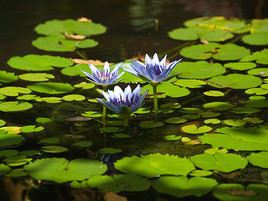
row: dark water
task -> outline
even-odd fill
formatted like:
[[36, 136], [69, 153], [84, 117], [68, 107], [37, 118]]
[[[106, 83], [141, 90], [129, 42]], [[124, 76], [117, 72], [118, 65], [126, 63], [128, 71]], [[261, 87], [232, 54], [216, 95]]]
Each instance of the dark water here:
[[[31, 41], [37, 37], [33, 30], [36, 25], [47, 20], [56, 18], [60, 19], [75, 18], [85, 16], [108, 27], [108, 32], [103, 35], [95, 37], [100, 44], [95, 48], [86, 51], [90, 59], [96, 59], [107, 60], [113, 62], [136, 56], [140, 54], [157, 52], [164, 53], [180, 44], [180, 42], [171, 40], [167, 36], [167, 32], [174, 28], [182, 25], [182, 22], [188, 19], [201, 16], [211, 16], [222, 15], [228, 17], [237, 17], [247, 19], [268, 17], [268, 2], [264, 0], [223, 0], [221, 1], [209, 0], [100, 0], [12, 0], [0, 0], [0, 23], [1, 27], [0, 32], [0, 65], [5, 68], [7, 59], [12, 56], [17, 55], [23, 55], [31, 53], [42, 53], [31, 45]], [[57, 186], [49, 184], [44, 188], [38, 190], [32, 190], [30, 195], [33, 201], [51, 201], [74, 200], [78, 201], [91, 200], [102, 200], [101, 196], [94, 191], [87, 191], [71, 190], [65, 186]], [[155, 138], [153, 145], [142, 139], [129, 141], [125, 146], [130, 153], [136, 154], [140, 154], [139, 150], [143, 149], [143, 153], [150, 152], [161, 152], [162, 143]], [[150, 193], [142, 193], [128, 194], [129, 200], [138, 201], [145, 201], [155, 200], [159, 201], [172, 200], [179, 200], [173, 198], [148, 192]], [[173, 147], [170, 145], [168, 152], [171, 153], [175, 152], [185, 156], [191, 153], [197, 153], [201, 152], [198, 146], [194, 149], [182, 149], [177, 145]], [[34, 119], [27, 119], [30, 115], [26, 113], [25, 115], [14, 117], [6, 117], [14, 122], [32, 122]], [[51, 128], [64, 133], [72, 129], [65, 123], [59, 128]], [[0, 201], [4, 201], [8, 200], [8, 194], [0, 190]], [[117, 141], [115, 140], [108, 143], [117, 147]], [[105, 140], [98, 142], [100, 147], [106, 144]], [[168, 133], [176, 129], [175, 127], [170, 127]], [[46, 112], [47, 108], [39, 108], [41, 111]], [[213, 200], [208, 196], [203, 201]], [[75, 55], [70, 53], [64, 55], [75, 57]], [[186, 199], [180, 199], [190, 201], [195, 199], [188, 198]], [[168, 132], [162, 129], [161, 133]], [[35, 116], [32, 112], [31, 117]]]

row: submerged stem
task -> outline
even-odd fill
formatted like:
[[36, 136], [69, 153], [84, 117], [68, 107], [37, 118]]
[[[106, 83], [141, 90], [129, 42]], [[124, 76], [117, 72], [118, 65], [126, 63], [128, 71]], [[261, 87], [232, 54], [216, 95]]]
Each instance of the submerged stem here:
[[152, 84], [153, 90], [154, 104], [154, 113], [157, 114], [158, 112], [158, 106], [157, 91], [157, 84]]
[[[104, 126], [106, 126], [107, 122], [107, 107], [103, 105], [102, 114], [102, 118]], [[107, 86], [103, 86], [103, 91], [106, 91], [107, 90]]]
[[129, 119], [130, 118], [126, 117], [122, 120], [124, 121], [123, 127], [124, 125], [124, 128], [128, 127], [129, 123]]

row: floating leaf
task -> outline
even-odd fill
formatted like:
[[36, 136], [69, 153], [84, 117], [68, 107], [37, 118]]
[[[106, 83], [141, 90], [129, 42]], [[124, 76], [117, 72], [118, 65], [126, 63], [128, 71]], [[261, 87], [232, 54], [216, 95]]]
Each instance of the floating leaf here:
[[60, 153], [67, 152], [68, 150], [68, 149], [62, 146], [56, 146], [48, 145], [50, 146], [45, 146], [41, 147], [42, 151], [49, 153]]
[[256, 64], [251, 62], [235, 62], [231, 63], [228, 63], [224, 64], [224, 67], [229, 68], [233, 70], [237, 70], [242, 71], [251, 69], [256, 67]]
[[77, 88], [81, 88], [85, 90], [94, 88], [95, 86], [95, 84], [91, 83], [82, 82], [78, 84], [75, 84], [74, 87]]
[[53, 181], [58, 183], [62, 183], [75, 180], [83, 180], [91, 177], [96, 175], [100, 175], [104, 173], [107, 169], [106, 165], [101, 162], [94, 160], [76, 159], [70, 162], [63, 158], [43, 158], [45, 159], [40, 159], [30, 163], [24, 167], [24, 168], [30, 176], [36, 179], [39, 179]]
[[253, 75], [255, 75], [263, 77], [267, 77], [268, 75], [268, 68], [255, 68], [257, 69], [252, 69], [248, 71], [248, 74]]
[[195, 170], [189, 174], [192, 176], [197, 177], [202, 177], [209, 176], [213, 174], [213, 172], [204, 170]]
[[65, 101], [81, 101], [85, 100], [85, 96], [78, 94], [69, 94], [71, 95], [66, 95], [61, 98]]
[[88, 140], [86, 141], [79, 141], [72, 144], [72, 146], [79, 148], [87, 148], [91, 147], [92, 143], [92, 142]]
[[6, 101], [8, 102], [4, 102], [0, 103], [0, 111], [5, 112], [14, 112], [27, 110], [32, 108], [32, 104], [31, 104], [27, 102], [10, 101]]
[[227, 184], [219, 184], [213, 191], [213, 196], [222, 201], [265, 201], [267, 200], [268, 192], [268, 185], [258, 184], [249, 184], [246, 189], [242, 184], [238, 184], [231, 183]]
[[202, 85], [207, 85], [205, 84], [207, 83], [201, 80], [189, 79], [178, 79], [177, 81], [172, 84], [178, 85], [183, 87], [192, 88], [200, 88], [204, 86]]
[[148, 129], [161, 127], [164, 126], [164, 123], [158, 121], [154, 121], [146, 120], [148, 121], [144, 121], [140, 122], [139, 126], [144, 129]]
[[43, 128], [45, 127], [32, 125], [29, 125], [21, 127], [21, 132], [24, 133], [30, 133], [39, 132], [45, 129]]
[[191, 124], [189, 125], [184, 126], [180, 129], [184, 132], [190, 134], [200, 134], [208, 132], [212, 130], [212, 128], [208, 126], [204, 125], [206, 126], [202, 126], [198, 127], [194, 124]]
[[208, 84], [214, 87], [221, 88], [244, 89], [246, 89], [255, 87], [259, 86], [262, 82], [263, 81], [259, 78], [251, 75], [235, 74], [227, 74], [229, 75], [225, 75], [214, 77], [210, 79], [209, 78]]
[[6, 87], [0, 88], [0, 93], [6, 96], [18, 96], [20, 94], [27, 94], [31, 93], [31, 90], [23, 87], [15, 87], [9, 86], [11, 87]]
[[176, 124], [184, 123], [188, 120], [181, 117], [172, 117], [167, 119], [166, 118], [165, 123]]
[[58, 97], [44, 97], [40, 98], [37, 98], [36, 101], [39, 102], [43, 102], [55, 104], [56, 103], [60, 103], [62, 99]]
[[16, 56], [9, 59], [7, 63], [10, 66], [13, 68], [21, 70], [32, 71], [48, 71], [53, 69], [53, 67], [67, 67], [72, 65], [73, 63], [71, 60], [66, 58], [57, 56], [43, 55], [30, 54], [22, 57]]
[[250, 45], [268, 45], [268, 31], [266, 32], [260, 32], [252, 33], [248, 35], [243, 36], [242, 39], [243, 42]]
[[8, 146], [17, 145], [21, 143], [24, 139], [24, 137], [20, 135], [14, 134], [0, 134], [0, 147], [4, 147]]
[[11, 169], [11, 168], [6, 165], [2, 164], [0, 164], [0, 175], [4, 175], [8, 173]]
[[188, 159], [170, 155], [162, 155], [158, 153], [156, 154], [144, 155], [140, 157], [135, 156], [129, 157], [125, 157], [115, 162], [115, 168], [123, 172], [139, 175], [146, 177], [150, 177], [149, 178], [167, 174], [176, 175], [183, 175], [185, 176], [190, 172], [195, 169], [191, 162]]
[[49, 137], [45, 138], [39, 141], [39, 143], [44, 144], [50, 144], [48, 145], [54, 144], [58, 144], [60, 141], [61, 140], [57, 137]]
[[252, 165], [257, 166], [263, 168], [268, 168], [268, 163], [267, 159], [268, 155], [268, 152], [261, 152], [257, 153], [253, 153], [248, 156], [248, 160]]
[[16, 81], [17, 81], [18, 78], [17, 77], [14, 73], [0, 70], [0, 82], [5, 83], [10, 83]]
[[256, 127], [247, 127], [249, 128], [242, 127], [236, 128], [225, 127], [221, 128], [216, 130], [216, 131], [223, 134], [206, 134], [202, 136], [199, 137], [202, 143], [212, 145], [212, 147], [222, 147], [228, 149], [238, 150], [245, 151], [268, 150], [268, 129], [267, 129], [263, 127], [260, 128]]
[[33, 91], [41, 93], [52, 94], [62, 94], [71, 92], [74, 88], [69, 84], [68, 83], [50, 82], [42, 82], [38, 83], [26, 86], [29, 88]]
[[183, 176], [178, 177], [168, 176], [163, 176], [158, 179], [153, 181], [152, 184], [153, 188], [155, 188], [158, 192], [167, 194], [180, 198], [193, 195], [199, 197], [206, 194], [216, 186], [217, 184], [216, 180], [210, 178], [198, 177], [193, 177], [189, 179], [187, 177]]
[[167, 135], [163, 138], [167, 141], [177, 141], [181, 139], [181, 136], [175, 135]]
[[25, 73], [27, 74], [23, 74], [19, 75], [19, 78], [26, 81], [36, 82], [37, 81], [47, 81], [51, 79], [55, 78], [54, 75], [45, 73]]
[[245, 121], [241, 119], [227, 119], [223, 121], [223, 123], [229, 126], [237, 127], [241, 127], [245, 125], [246, 125], [246, 121]]
[[150, 181], [147, 179], [135, 175], [131, 175], [123, 174], [124, 175], [105, 176], [107, 175], [99, 176], [95, 176], [89, 179], [87, 182], [88, 185], [93, 188], [97, 188], [105, 192], [113, 192], [117, 193], [123, 191], [137, 192], [138, 191], [145, 191], [149, 189], [150, 185]]
[[205, 79], [219, 75], [225, 73], [225, 69], [221, 64], [215, 63], [211, 64], [205, 61], [200, 61], [198, 62], [182, 62], [176, 66], [172, 72], [173, 75], [177, 75], [181, 78], [186, 78], [201, 79]]
[[241, 61], [255, 61], [256, 59], [256, 63], [263, 64], [268, 64], [268, 49], [263, 49], [263, 50], [252, 53], [252, 55], [247, 56], [241, 59]]
[[211, 118], [213, 119], [208, 119], [204, 120], [204, 123], [207, 124], [220, 124], [221, 122], [222, 121], [216, 118]]
[[240, 156], [240, 155], [228, 153], [215, 153], [214, 155], [206, 153], [204, 154], [199, 154], [191, 157], [191, 159], [195, 166], [204, 170], [213, 170], [223, 172], [231, 172], [238, 169], [244, 169], [247, 165], [247, 159]]
[[205, 91], [203, 94], [207, 96], [217, 97], [221, 97], [225, 95], [223, 92], [215, 90], [211, 90], [209, 91]]

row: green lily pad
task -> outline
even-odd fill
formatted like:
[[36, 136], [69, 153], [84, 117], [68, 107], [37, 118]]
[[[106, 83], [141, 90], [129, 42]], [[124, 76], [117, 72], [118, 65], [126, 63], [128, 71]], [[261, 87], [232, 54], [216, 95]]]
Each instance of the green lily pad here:
[[32, 108], [34, 106], [30, 103], [26, 102], [10, 101], [6, 101], [8, 102], [4, 102], [0, 103], [0, 111], [5, 112], [14, 112], [27, 110]]
[[5, 83], [10, 83], [18, 80], [17, 75], [14, 74], [14, 73], [1, 70], [0, 71], [0, 82]]
[[72, 144], [72, 146], [76, 147], [77, 148], [87, 148], [91, 147], [93, 143], [92, 142], [88, 140], [83, 140], [85, 141], [79, 141]]
[[227, 184], [219, 184], [213, 191], [213, 196], [222, 201], [265, 201], [267, 200], [268, 192], [268, 185], [260, 184], [249, 184], [246, 188], [241, 184], [229, 183]]
[[0, 119], [0, 126], [4, 126], [6, 123], [4, 120]]
[[53, 121], [51, 118], [45, 117], [37, 117], [35, 121], [40, 124], [47, 124]]
[[234, 170], [243, 169], [247, 166], [247, 159], [240, 156], [240, 155], [229, 153], [215, 153], [214, 155], [206, 153], [202, 154], [199, 154], [191, 157], [191, 159], [195, 166], [204, 170], [213, 170], [222, 172], [226, 172], [226, 173], [234, 171]]
[[30, 85], [26, 86], [33, 91], [41, 93], [52, 94], [62, 94], [72, 92], [74, 88], [69, 84], [68, 83], [50, 82], [39, 82], [41, 83], [37, 83]]
[[222, 121], [216, 118], [211, 118], [213, 119], [208, 119], [204, 120], [204, 123], [207, 124], [220, 124], [221, 122]]
[[70, 52], [74, 51], [78, 48], [90, 48], [94, 47], [98, 45], [98, 42], [92, 39], [87, 39], [79, 41], [73, 40], [68, 40], [64, 38], [66, 37], [60, 36], [48, 36], [44, 37], [40, 37], [32, 41], [32, 45], [39, 49], [46, 51], [63, 52]]
[[134, 192], [141, 191], [145, 191], [149, 189], [151, 183], [148, 179], [134, 175], [122, 174], [123, 175], [106, 176], [108, 175], [96, 176], [90, 178], [87, 182], [88, 185], [93, 188], [97, 188], [105, 192], [113, 192], [118, 193], [122, 191]]
[[212, 190], [217, 184], [217, 181], [213, 179], [209, 178], [199, 177], [193, 177], [189, 179], [187, 177], [183, 176], [178, 177], [168, 176], [163, 176], [158, 179], [153, 181], [152, 184], [153, 188], [155, 188], [158, 192], [163, 193], [174, 196], [178, 198], [180, 198], [190, 196], [197, 196], [199, 197], [206, 194]]
[[80, 76], [85, 77], [85, 74], [82, 72], [85, 71], [87, 72], [89, 69], [88, 65], [84, 64], [79, 64], [69, 67], [67, 67], [61, 70], [61, 72], [63, 75], [70, 76]]
[[181, 158], [177, 156], [171, 155], [162, 155], [158, 153], [155, 154], [145, 155], [144, 155], [140, 157], [135, 156], [129, 157], [125, 157], [115, 162], [115, 168], [123, 172], [129, 173], [151, 178], [152, 177], [156, 177], [162, 175], [168, 174], [173, 175], [183, 175], [185, 176], [190, 172], [195, 169], [190, 160], [185, 158]]
[[91, 89], [95, 87], [95, 84], [91, 83], [81, 82], [82, 83], [75, 84], [74, 87], [77, 88], [81, 88], [85, 90]]
[[25, 73], [27, 74], [23, 74], [19, 75], [19, 78], [26, 81], [36, 82], [37, 81], [47, 81], [51, 79], [53, 79], [56, 77], [52, 74], [42, 73]]
[[268, 94], [268, 90], [261, 88], [252, 88], [248, 89], [244, 92], [247, 94], [253, 95], [254, 94], [259, 96], [260, 95], [264, 95]]
[[49, 146], [45, 146], [41, 147], [42, 151], [46, 152], [47, 153], [60, 153], [67, 152], [68, 150], [68, 148], [62, 146], [58, 146], [48, 145]]
[[44, 127], [40, 126], [30, 125], [25, 126], [21, 127], [21, 132], [24, 133], [30, 133], [39, 132], [44, 130]]
[[0, 164], [0, 175], [4, 175], [8, 173], [11, 169], [11, 168], [6, 165], [2, 164]]
[[53, 69], [53, 67], [67, 67], [73, 65], [73, 62], [69, 59], [62, 57], [57, 56], [43, 55], [30, 54], [22, 57], [16, 56], [9, 59], [7, 63], [10, 66], [13, 68], [21, 70], [30, 71], [48, 71]]
[[9, 146], [18, 145], [24, 140], [24, 137], [20, 135], [14, 134], [0, 134], [0, 147], [5, 147]]
[[18, 156], [9, 157], [3, 160], [7, 163], [8, 166], [12, 167], [16, 167], [24, 165], [33, 160], [31, 159], [33, 158], [27, 158], [27, 157], [22, 155], [18, 155]]
[[241, 127], [236, 128], [232, 127], [225, 127], [215, 130], [220, 133], [222, 134], [206, 134], [202, 136], [199, 137], [202, 143], [212, 145], [212, 147], [220, 147], [228, 149], [232, 149], [238, 151], [238, 150], [245, 151], [267, 151], [268, 149], [268, 129], [263, 127], [247, 127], [249, 128]]
[[257, 153], [253, 153], [248, 156], [248, 160], [252, 165], [257, 166], [263, 168], [268, 168], [268, 163], [267, 159], [268, 155], [268, 152], [261, 152]]
[[43, 102], [50, 103], [54, 104], [62, 102], [62, 99], [59, 97], [44, 97], [40, 98], [37, 98], [36, 101], [39, 102]]
[[243, 42], [250, 45], [268, 45], [268, 31], [266, 32], [260, 32], [252, 33], [248, 35], [243, 36], [242, 39]]
[[233, 70], [243, 71], [251, 69], [256, 67], [256, 64], [251, 62], [231, 62], [233, 63], [228, 63], [224, 64], [225, 69], [226, 68], [229, 68]]
[[104, 173], [107, 169], [106, 165], [101, 162], [95, 160], [77, 159], [70, 161], [63, 158], [43, 158], [30, 163], [23, 167], [29, 175], [34, 178], [37, 179], [52, 181], [59, 183], [62, 183], [75, 180], [84, 180], [96, 175], [100, 175]]
[[178, 85], [182, 87], [193, 88], [200, 88], [204, 86], [205, 84], [206, 86], [206, 82], [202, 81], [203, 80], [187, 79], [178, 79], [177, 81], [172, 84]]
[[229, 126], [236, 127], [242, 127], [242, 126], [246, 125], [246, 121], [245, 121], [241, 119], [227, 119], [223, 121], [224, 124]]
[[6, 87], [0, 88], [0, 93], [6, 96], [19, 96], [19, 94], [27, 94], [31, 93], [31, 90], [24, 87], [18, 87], [8, 86]]
[[113, 154], [120, 153], [123, 151], [119, 148], [109, 147], [105, 147], [100, 149], [99, 148], [98, 153], [103, 154]]
[[207, 96], [217, 97], [221, 97], [225, 95], [223, 92], [216, 90], [211, 90], [209, 91], [205, 91], [203, 94]]
[[58, 144], [60, 141], [61, 140], [57, 137], [48, 137], [46, 138], [45, 138], [39, 141], [39, 143], [44, 144], [52, 145], [53, 144]]
[[205, 125], [203, 126], [197, 127], [195, 124], [192, 124], [184, 126], [180, 129], [184, 132], [190, 134], [200, 134], [208, 132], [212, 130], [212, 128], [210, 127]]
[[39, 25], [35, 27], [35, 31], [39, 34], [44, 35], [60, 35], [65, 33], [70, 34], [75, 34], [87, 36], [102, 34], [106, 31], [106, 27], [100, 24], [89, 21], [82, 22], [77, 20], [69, 19], [61, 20], [53, 19], [55, 20], [50, 20], [40, 24]]
[[195, 170], [189, 174], [191, 175], [189, 176], [198, 177], [203, 177], [212, 175], [214, 173], [212, 171], [200, 170]]
[[157, 121], [158, 122], [148, 120], [146, 121], [144, 121], [140, 122], [139, 126], [144, 129], [148, 129], [161, 127], [164, 126], [164, 123]]
[[187, 119], [185, 119], [181, 117], [171, 117], [167, 119], [166, 118], [165, 123], [175, 124], [178, 124], [187, 122]]
[[248, 71], [248, 74], [253, 75], [255, 75], [263, 77], [267, 77], [268, 75], [268, 68], [255, 68], [257, 69], [252, 69]]
[[0, 157], [2, 158], [3, 156], [3, 158], [15, 156], [18, 154], [18, 151], [13, 149], [8, 149], [0, 151]]
[[262, 49], [264, 50], [254, 52], [253, 54], [252, 52], [252, 55], [247, 56], [241, 59], [241, 61], [256, 61], [256, 63], [261, 64], [268, 64], [268, 49]]
[[234, 74], [229, 74], [227, 75], [223, 75], [211, 78], [210, 80], [209, 78], [208, 84], [214, 87], [221, 88], [244, 89], [246, 89], [255, 87], [259, 86], [262, 82], [263, 81], [259, 78], [252, 75]]
[[65, 101], [81, 101], [85, 100], [85, 96], [78, 94], [69, 94], [71, 95], [66, 95], [61, 98]]
[[175, 135], [167, 135], [163, 138], [167, 141], [177, 141], [181, 139], [181, 136]]
[[234, 44], [230, 43], [222, 45], [217, 43], [209, 43], [207, 44], [201, 44], [185, 47], [181, 49], [180, 54], [185, 57], [188, 58], [196, 60], [205, 60], [211, 58], [222, 61], [229, 61], [238, 60], [246, 56], [250, 55], [250, 51], [244, 47]]
[[205, 79], [219, 75], [225, 73], [225, 69], [222, 65], [217, 63], [213, 63], [211, 64], [205, 61], [199, 61], [197, 62], [182, 62], [174, 68], [174, 69], [171, 74], [174, 75], [178, 75], [178, 77], [183, 78], [201, 79]]

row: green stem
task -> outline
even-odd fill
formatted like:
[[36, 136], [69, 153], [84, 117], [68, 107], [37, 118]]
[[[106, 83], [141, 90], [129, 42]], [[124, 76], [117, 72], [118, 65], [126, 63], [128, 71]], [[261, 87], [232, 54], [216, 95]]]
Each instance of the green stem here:
[[153, 90], [154, 104], [154, 113], [157, 114], [158, 112], [158, 106], [157, 91], [157, 84], [152, 84]]
[[126, 117], [122, 120], [124, 121], [124, 126], [123, 124], [124, 128], [128, 127], [129, 123], [129, 119], [130, 118]]
[[106, 106], [103, 105], [102, 116], [102, 118], [104, 126], [106, 126], [107, 122], [107, 110]]
[[88, 59], [86, 55], [84, 54], [82, 54], [84, 53], [79, 50], [76, 50], [75, 53], [83, 59], [86, 60]]

